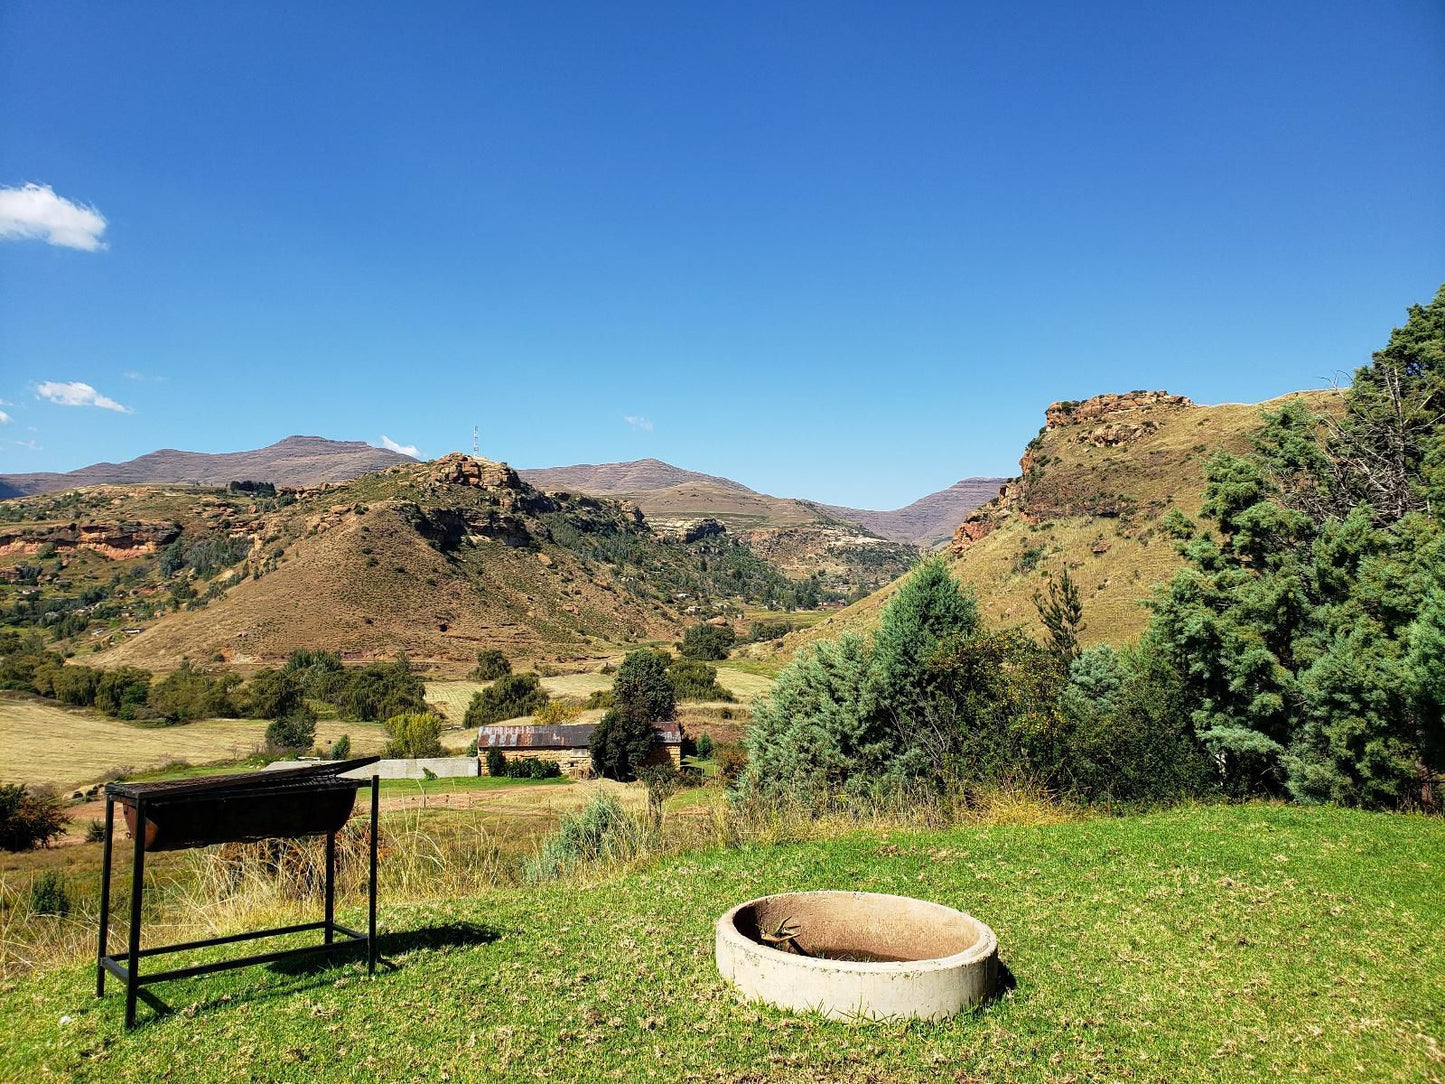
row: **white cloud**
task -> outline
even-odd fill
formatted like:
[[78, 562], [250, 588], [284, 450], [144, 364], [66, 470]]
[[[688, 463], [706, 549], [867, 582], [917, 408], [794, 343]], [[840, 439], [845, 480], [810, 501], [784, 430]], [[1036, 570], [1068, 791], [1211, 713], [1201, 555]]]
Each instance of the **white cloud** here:
[[158, 376], [150, 375], [134, 370], [126, 370], [121, 374], [126, 378], [133, 381], [165, 382], [167, 378], [163, 376]]
[[95, 208], [75, 203], [56, 194], [50, 186], [31, 183], [18, 187], [0, 187], [0, 239], [9, 240], [39, 239], [54, 245], [90, 251], [102, 250], [108, 247], [101, 239], [108, 222]]
[[639, 416], [628, 415], [623, 417], [623, 420], [635, 430], [646, 432], [652, 432], [654, 428], [653, 422], [645, 417]]
[[54, 382], [46, 381], [36, 387], [36, 397], [59, 405], [72, 406], [93, 406], [122, 413], [133, 413], [131, 409], [100, 393], [94, 387], [82, 382]]
[[0, 424], [8, 424], [12, 421], [12, 417], [4, 411], [0, 409]]
[[17, 440], [12, 442], [15, 445], [26, 448], [33, 451], [41, 450], [41, 446], [36, 440]]
[[418, 448], [414, 446], [403, 445], [382, 434], [381, 439], [383, 448], [417, 459], [421, 458]]

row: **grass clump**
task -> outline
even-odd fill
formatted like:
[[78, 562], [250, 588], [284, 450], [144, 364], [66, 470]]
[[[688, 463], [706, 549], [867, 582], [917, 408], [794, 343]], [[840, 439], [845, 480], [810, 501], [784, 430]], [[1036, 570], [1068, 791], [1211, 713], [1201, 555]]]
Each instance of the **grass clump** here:
[[645, 850], [645, 831], [614, 797], [600, 793], [578, 812], [564, 817], [557, 832], [546, 840], [537, 854], [524, 864], [524, 878], [531, 884], [553, 880], [588, 868], [630, 862]]

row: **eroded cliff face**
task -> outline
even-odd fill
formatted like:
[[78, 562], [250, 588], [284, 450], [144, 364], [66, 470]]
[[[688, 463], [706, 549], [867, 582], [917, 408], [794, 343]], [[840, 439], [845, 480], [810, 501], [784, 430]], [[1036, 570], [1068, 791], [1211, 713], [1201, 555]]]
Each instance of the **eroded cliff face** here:
[[44, 546], [51, 545], [60, 551], [82, 549], [94, 551], [116, 561], [153, 554], [179, 535], [180, 527], [173, 523], [132, 523], [73, 523], [63, 526], [24, 531], [0, 533], [0, 556], [21, 555], [34, 555]]
[[1087, 491], [1055, 486], [1046, 479], [1048, 461], [1055, 458], [1060, 441], [1100, 448], [1120, 448], [1157, 432], [1163, 415], [1195, 405], [1187, 397], [1160, 390], [1101, 394], [1082, 401], [1061, 401], [1048, 405], [1044, 427], [1020, 459], [1020, 477], [1004, 484], [994, 499], [968, 515], [955, 531], [950, 550], [957, 555], [987, 535], [1006, 519], [1015, 515], [1030, 524], [1065, 515], [1119, 516], [1128, 509], [1126, 500], [1096, 488]]

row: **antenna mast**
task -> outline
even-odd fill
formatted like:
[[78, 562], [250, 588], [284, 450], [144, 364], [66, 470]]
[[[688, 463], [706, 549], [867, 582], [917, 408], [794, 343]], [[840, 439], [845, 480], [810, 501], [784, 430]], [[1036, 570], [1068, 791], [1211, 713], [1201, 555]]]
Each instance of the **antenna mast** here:
[[477, 456], [479, 453], [479, 445], [478, 428], [475, 424], [473, 427], [473, 439], [472, 443], [473, 447], [473, 457]]

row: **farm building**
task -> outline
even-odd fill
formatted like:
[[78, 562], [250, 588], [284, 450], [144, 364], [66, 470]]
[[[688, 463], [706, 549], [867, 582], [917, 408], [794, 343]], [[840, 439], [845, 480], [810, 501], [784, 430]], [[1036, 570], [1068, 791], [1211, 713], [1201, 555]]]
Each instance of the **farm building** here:
[[[477, 747], [482, 773], [486, 773], [485, 758], [488, 750], [497, 749], [509, 758], [528, 757], [555, 761], [564, 775], [583, 778], [591, 775], [590, 742], [596, 723], [578, 723], [551, 726], [535, 725], [483, 725], [478, 730]], [[648, 764], [669, 764], [681, 768], [683, 732], [681, 723], [666, 722], [655, 725], [656, 739]]]

